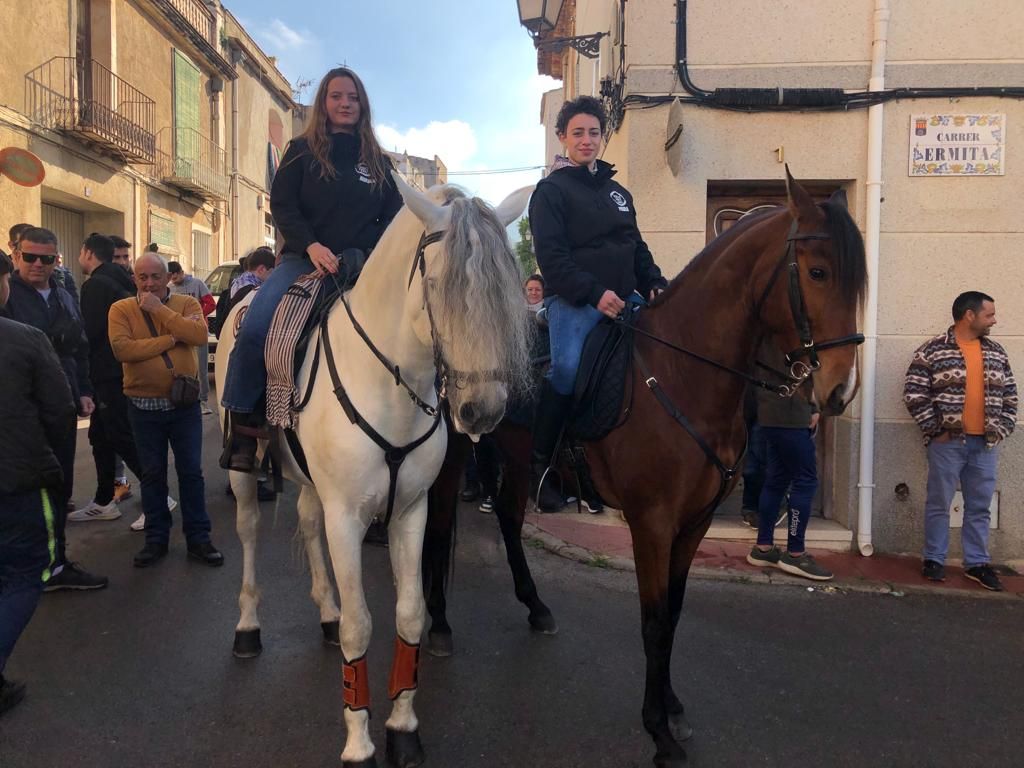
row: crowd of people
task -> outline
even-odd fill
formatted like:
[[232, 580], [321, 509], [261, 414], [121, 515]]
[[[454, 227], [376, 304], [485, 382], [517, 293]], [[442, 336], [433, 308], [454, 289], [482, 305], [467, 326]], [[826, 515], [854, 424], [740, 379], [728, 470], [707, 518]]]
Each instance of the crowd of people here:
[[[77, 260], [87, 278], [79, 293], [52, 231], [25, 223], [9, 229], [9, 256], [0, 250], [0, 533], [0, 713], [19, 703], [25, 687], [2, 677], [7, 659], [44, 591], [103, 589], [109, 582], [68, 557], [65, 524], [118, 519], [118, 503], [133, 495], [125, 467], [141, 480], [142, 515], [130, 527], [146, 534], [133, 566], [149, 568], [168, 555], [173, 509], [180, 507], [187, 557], [209, 567], [223, 566], [224, 557], [212, 542], [202, 465], [203, 416], [208, 414], [208, 315], [223, 319], [233, 303], [257, 288], [233, 349], [221, 403], [230, 415], [221, 466], [240, 472], [256, 471], [257, 439], [264, 427], [266, 376], [263, 350], [274, 310], [297, 277], [314, 273], [322, 277], [339, 272], [339, 254], [369, 255], [401, 204], [389, 161], [374, 137], [367, 92], [355, 72], [339, 66], [322, 78], [305, 132], [290, 143], [271, 188], [271, 211], [285, 242], [281, 255], [262, 247], [248, 254], [245, 269], [218, 303], [204, 283], [150, 246], [132, 262], [131, 244], [118, 235], [90, 234], [81, 244]], [[627, 189], [613, 180], [614, 167], [598, 158], [608, 118], [600, 101], [583, 96], [564, 105], [555, 125], [567, 155], [537, 187], [529, 208], [533, 241], [540, 270], [523, 283], [526, 306], [547, 322], [551, 356], [535, 410], [530, 491], [542, 512], [560, 510], [567, 498], [549, 484], [550, 467], [565, 427], [584, 339], [597, 322], [654, 299], [668, 285], [637, 227], [635, 206]], [[987, 337], [995, 321], [994, 302], [987, 294], [967, 292], [953, 303], [953, 326], [918, 349], [907, 375], [905, 400], [928, 445], [929, 472], [923, 576], [942, 581], [949, 535], [949, 504], [958, 484], [964, 493], [964, 573], [990, 590], [1002, 589], [987, 552], [988, 508], [995, 486], [998, 444], [1014, 430], [1018, 395], [1005, 350]], [[786, 400], [765, 393], [752, 402], [750, 459], [745, 473], [744, 518], [759, 531], [748, 562], [819, 580], [833, 577], [803, 547], [817, 481], [814, 436], [820, 414], [802, 394]], [[480, 510], [493, 510], [499, 463], [492, 440], [479, 442], [462, 499], [482, 498]], [[73, 500], [78, 417], [87, 417], [97, 485], [91, 499], [78, 509]], [[169, 450], [173, 451], [181, 500], [168, 496]], [[774, 527], [787, 516], [790, 521], [785, 552], [774, 545]], [[582, 506], [594, 513], [603, 508], [594, 488], [582, 488]], [[758, 356], [781, 368], [780, 351], [766, 343]]]

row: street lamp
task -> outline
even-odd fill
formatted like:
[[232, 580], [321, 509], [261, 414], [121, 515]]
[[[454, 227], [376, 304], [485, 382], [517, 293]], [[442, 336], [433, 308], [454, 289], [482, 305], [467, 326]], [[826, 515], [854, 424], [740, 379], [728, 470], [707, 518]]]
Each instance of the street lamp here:
[[598, 58], [600, 39], [610, 33], [604, 32], [572, 37], [553, 38], [544, 40], [538, 39], [542, 33], [555, 29], [564, 0], [517, 0], [520, 22], [534, 40], [535, 48], [543, 52], [559, 52], [570, 46], [586, 58]]

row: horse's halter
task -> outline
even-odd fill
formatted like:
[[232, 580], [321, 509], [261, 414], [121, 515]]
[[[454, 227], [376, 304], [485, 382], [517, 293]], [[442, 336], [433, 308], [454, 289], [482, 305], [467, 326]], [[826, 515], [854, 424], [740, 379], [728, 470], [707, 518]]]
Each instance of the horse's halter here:
[[[785, 264], [788, 269], [788, 295], [791, 313], [802, 347], [785, 354], [785, 361], [789, 368], [788, 377], [791, 381], [780, 389], [779, 394], [784, 397], [790, 397], [820, 368], [819, 351], [850, 345], [861, 345], [865, 339], [861, 332], [821, 342], [814, 341], [805, 301], [799, 277], [799, 266], [796, 255], [796, 241], [831, 240], [831, 235], [823, 232], [797, 233], [799, 223], [795, 218], [786, 237], [787, 246], [755, 306], [755, 317], [759, 317], [763, 305]], [[808, 362], [802, 361], [806, 357]]]

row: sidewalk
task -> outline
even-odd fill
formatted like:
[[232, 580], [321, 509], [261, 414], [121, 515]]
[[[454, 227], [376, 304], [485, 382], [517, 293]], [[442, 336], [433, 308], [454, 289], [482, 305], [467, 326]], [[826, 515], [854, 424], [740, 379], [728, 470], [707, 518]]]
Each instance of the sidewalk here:
[[[836, 575], [831, 582], [816, 582], [788, 575], [776, 569], [753, 567], [744, 560], [750, 549], [749, 542], [704, 539], [701, 543], [690, 574], [704, 578], [807, 586], [813, 588], [880, 592], [901, 596], [909, 592], [921, 594], [955, 594], [961, 596], [1024, 598], [1024, 576], [1001, 571], [1000, 576], [1006, 590], [1003, 594], [990, 592], [963, 576], [959, 566], [947, 565], [947, 579], [944, 583], [927, 582], [920, 574], [920, 558], [908, 556], [877, 555], [864, 557], [854, 552], [839, 552], [809, 549], [817, 560]], [[635, 571], [630, 530], [613, 509], [597, 515], [579, 514], [571, 505], [565, 511], [551, 514], [527, 513], [524, 536], [550, 551], [592, 566]]]

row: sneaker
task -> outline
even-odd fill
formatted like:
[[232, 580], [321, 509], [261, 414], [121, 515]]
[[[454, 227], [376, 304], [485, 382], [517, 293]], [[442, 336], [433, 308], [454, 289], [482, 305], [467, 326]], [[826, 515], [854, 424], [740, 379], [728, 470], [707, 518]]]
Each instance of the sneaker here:
[[20, 682], [4, 678], [0, 675], [0, 715], [16, 706], [24, 699], [26, 689], [24, 684]]
[[759, 526], [758, 510], [746, 509], [741, 509], [741, 515], [742, 521], [749, 527], [755, 530], [757, 530]]
[[95, 590], [107, 587], [109, 581], [107, 577], [95, 576], [83, 570], [75, 563], [69, 561], [65, 563], [61, 571], [53, 576], [44, 584], [43, 592], [52, 592], [60, 590]]
[[786, 551], [780, 555], [778, 565], [780, 569], [787, 573], [818, 581], [826, 581], [833, 579], [833, 574], [817, 563], [813, 557], [806, 552], [798, 556], [791, 555]]
[[494, 509], [494, 497], [487, 495], [481, 501], [478, 508], [479, 512], [484, 513], [493, 513]]
[[130, 526], [130, 530], [137, 532], [145, 531], [145, 515], [143, 512]]
[[115, 503], [119, 503], [124, 499], [131, 498], [133, 495], [131, 487], [131, 483], [126, 480], [115, 482], [114, 501]]
[[116, 502], [113, 500], [105, 505], [99, 505], [93, 501], [83, 509], [73, 511], [67, 515], [67, 521], [72, 522], [105, 521], [118, 519], [121, 515], [120, 511], [117, 507]]
[[210, 409], [206, 403], [201, 403], [201, 414], [204, 416], [213, 415], [213, 411]]
[[927, 559], [923, 561], [922, 572], [922, 576], [930, 581], [943, 582], [946, 578], [944, 565], [936, 561]]
[[201, 543], [188, 545], [187, 550], [187, 555], [189, 559], [193, 559], [212, 567], [221, 567], [224, 563], [224, 558], [221, 552], [217, 550], [211, 542], [203, 542]]
[[967, 578], [977, 582], [990, 591], [1003, 591], [1004, 588], [996, 572], [992, 569], [990, 565], [986, 564], [965, 569], [964, 574]]
[[764, 552], [755, 545], [748, 554], [746, 559], [749, 564], [760, 567], [779, 567], [779, 563], [781, 554], [779, 549], [775, 546]]
[[600, 500], [595, 498], [589, 500], [584, 497], [581, 501], [581, 506], [583, 510], [591, 514], [601, 514], [604, 510], [604, 505]]

